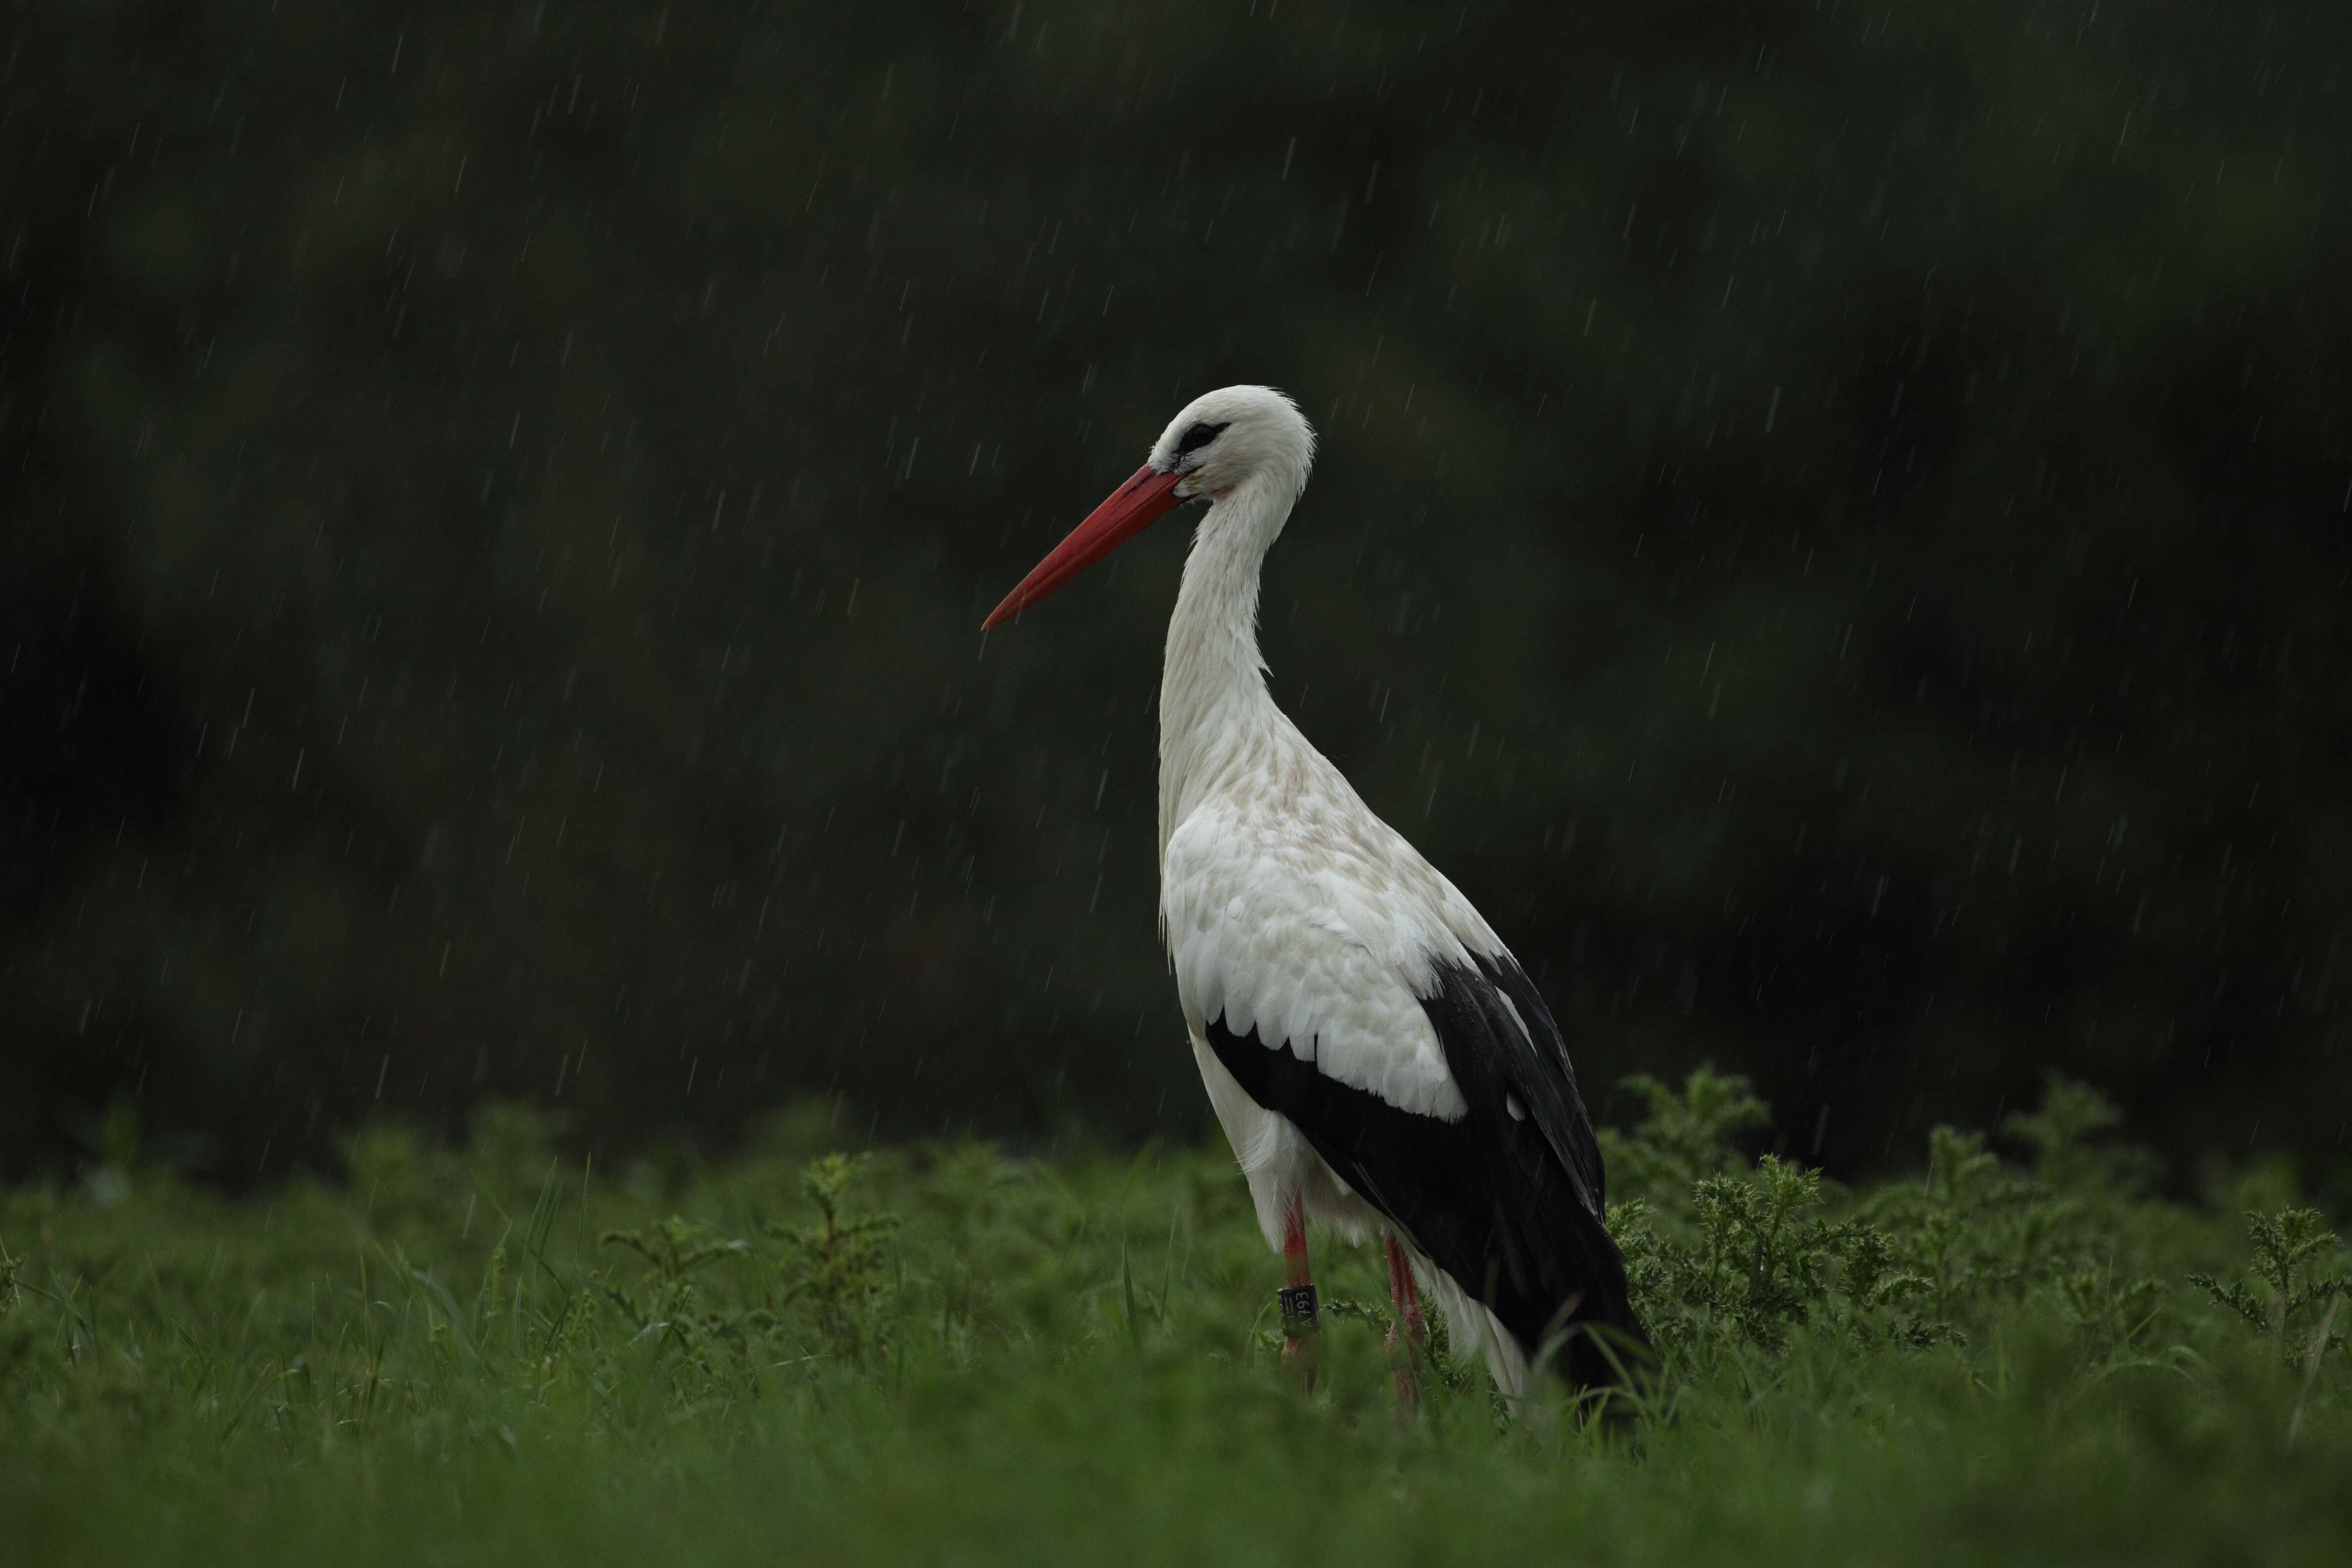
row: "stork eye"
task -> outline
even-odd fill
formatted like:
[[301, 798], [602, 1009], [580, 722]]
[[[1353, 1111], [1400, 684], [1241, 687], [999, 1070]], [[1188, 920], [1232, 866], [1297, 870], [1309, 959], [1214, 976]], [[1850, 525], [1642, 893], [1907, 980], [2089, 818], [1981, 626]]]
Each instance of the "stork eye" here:
[[1212, 424], [1199, 422], [1188, 428], [1180, 439], [1175, 452], [1178, 457], [1185, 456], [1206, 446], [1228, 426], [1228, 423]]

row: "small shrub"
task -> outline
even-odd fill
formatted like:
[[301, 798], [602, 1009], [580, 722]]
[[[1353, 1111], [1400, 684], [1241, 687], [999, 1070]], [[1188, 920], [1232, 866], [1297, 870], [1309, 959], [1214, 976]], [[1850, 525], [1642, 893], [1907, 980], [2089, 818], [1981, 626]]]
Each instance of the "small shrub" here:
[[2091, 1088], [2053, 1076], [2039, 1109], [2009, 1117], [2004, 1130], [2034, 1152], [2031, 1172], [2001, 1161], [1980, 1134], [1940, 1126], [1930, 1131], [1928, 1171], [1921, 1182], [1893, 1184], [1855, 1203], [1811, 1171], [1769, 1154], [1749, 1164], [1733, 1140], [1768, 1123], [1745, 1079], [1700, 1068], [1678, 1089], [1644, 1078], [1627, 1082], [1647, 1100], [1648, 1115], [1629, 1133], [1611, 1137], [1609, 1156], [1645, 1194], [1612, 1206], [1610, 1223], [1625, 1251], [1635, 1300], [1661, 1347], [1695, 1367], [1736, 1346], [1779, 1352], [1800, 1325], [1819, 1324], [1859, 1349], [1965, 1343], [1966, 1325], [1989, 1323], [2002, 1310], [2042, 1291], [2103, 1359], [2129, 1349], [2155, 1321], [2164, 1292], [2159, 1281], [2115, 1271], [2116, 1223], [2139, 1192], [2145, 1171], [2137, 1156], [2085, 1143], [2119, 1120], [2113, 1107]]
[[[2293, 1365], [2315, 1359], [2344, 1342], [2344, 1334], [2334, 1330], [2332, 1304], [2352, 1289], [2352, 1275], [2342, 1270], [2322, 1271], [2340, 1263], [2336, 1237], [2319, 1209], [2301, 1207], [2245, 1215], [2254, 1256], [2252, 1267], [2226, 1283], [2208, 1274], [2188, 1276], [2215, 1303], [2234, 1312], [2253, 1332], [2278, 1340], [2283, 1356]], [[2328, 1312], [2331, 1320], [2315, 1337], [2310, 1321], [2318, 1312]]]
[[748, 1245], [740, 1239], [721, 1239], [674, 1215], [661, 1222], [650, 1235], [635, 1231], [611, 1231], [602, 1238], [607, 1244], [626, 1247], [649, 1264], [634, 1295], [604, 1284], [602, 1296], [631, 1324], [635, 1341], [659, 1341], [675, 1348], [703, 1371], [713, 1371], [710, 1352], [722, 1340], [742, 1341], [747, 1313], [707, 1310], [694, 1275], [711, 1264], [749, 1254]]
[[1635, 1075], [1621, 1081], [1644, 1101], [1645, 1116], [1629, 1134], [1604, 1127], [1598, 1134], [1612, 1188], [1622, 1196], [1677, 1208], [1688, 1202], [1694, 1184], [1706, 1177], [1731, 1173], [1746, 1164], [1735, 1142], [1740, 1133], [1769, 1128], [1771, 1113], [1744, 1076], [1720, 1073], [1711, 1064], [1702, 1064], [1689, 1074], [1679, 1089], [1648, 1075]]
[[893, 1214], [852, 1215], [845, 1201], [866, 1159], [837, 1152], [813, 1161], [803, 1174], [802, 1192], [818, 1208], [822, 1223], [812, 1226], [770, 1226], [770, 1232], [785, 1245], [777, 1265], [780, 1304], [806, 1303], [829, 1352], [851, 1358], [879, 1347], [885, 1342], [886, 1312], [890, 1283], [886, 1265], [900, 1220]]

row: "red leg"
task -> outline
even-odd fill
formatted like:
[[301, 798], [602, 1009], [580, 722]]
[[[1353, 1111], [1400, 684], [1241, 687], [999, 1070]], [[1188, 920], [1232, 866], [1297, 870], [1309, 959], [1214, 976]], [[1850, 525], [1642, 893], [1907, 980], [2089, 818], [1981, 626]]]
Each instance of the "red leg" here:
[[1303, 1219], [1303, 1198], [1294, 1194], [1286, 1212], [1283, 1250], [1286, 1263], [1286, 1285], [1276, 1294], [1285, 1329], [1284, 1361], [1299, 1370], [1306, 1384], [1311, 1388], [1315, 1377], [1308, 1353], [1310, 1338], [1319, 1327], [1318, 1302], [1308, 1262]]
[[1287, 1276], [1286, 1284], [1295, 1288], [1311, 1283], [1303, 1221], [1303, 1197], [1293, 1196], [1286, 1214], [1284, 1250]]
[[[1401, 1418], [1409, 1418], [1417, 1411], [1419, 1395], [1417, 1368], [1426, 1334], [1409, 1260], [1393, 1233], [1385, 1239], [1390, 1289], [1395, 1316], [1386, 1341], [1392, 1365], [1392, 1376]], [[1399, 1325], [1403, 1329], [1402, 1342], [1400, 1345]]]

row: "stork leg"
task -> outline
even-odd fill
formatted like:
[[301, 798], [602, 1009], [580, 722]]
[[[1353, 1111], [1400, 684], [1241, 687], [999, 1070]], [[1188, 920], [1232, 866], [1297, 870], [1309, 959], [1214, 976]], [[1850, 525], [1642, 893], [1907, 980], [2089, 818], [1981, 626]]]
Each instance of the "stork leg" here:
[[1391, 1363], [1393, 1383], [1401, 1418], [1410, 1418], [1418, 1411], [1419, 1394], [1417, 1367], [1425, 1345], [1426, 1332], [1409, 1260], [1398, 1238], [1391, 1232], [1385, 1239], [1390, 1289], [1395, 1315], [1386, 1337], [1386, 1346]]
[[1310, 1344], [1319, 1327], [1318, 1303], [1309, 1268], [1304, 1226], [1303, 1195], [1293, 1194], [1286, 1207], [1283, 1246], [1287, 1284], [1276, 1293], [1285, 1332], [1283, 1360], [1298, 1373], [1306, 1385], [1311, 1389], [1315, 1381]]

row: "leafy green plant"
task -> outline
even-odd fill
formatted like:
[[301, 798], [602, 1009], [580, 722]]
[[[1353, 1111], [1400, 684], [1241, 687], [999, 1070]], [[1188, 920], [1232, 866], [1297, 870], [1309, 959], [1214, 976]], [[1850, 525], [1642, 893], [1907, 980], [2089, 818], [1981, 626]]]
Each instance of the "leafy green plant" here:
[[1790, 1325], [1802, 1321], [1826, 1297], [1831, 1272], [1843, 1245], [1843, 1233], [1814, 1214], [1823, 1201], [1820, 1174], [1767, 1155], [1752, 1172], [1704, 1176], [1693, 1184], [1687, 1240], [1659, 1232], [1637, 1200], [1612, 1216], [1629, 1252], [1629, 1268], [1656, 1338], [1688, 1350], [1709, 1338], [1727, 1337], [1771, 1348], [1780, 1344]]
[[2032, 1183], [1986, 1148], [1983, 1135], [1939, 1126], [1930, 1131], [1928, 1173], [1916, 1190], [1906, 1185], [1884, 1193], [1870, 1216], [1889, 1233], [1907, 1239], [1898, 1255], [1921, 1279], [1934, 1312], [1948, 1318], [1979, 1297], [2014, 1292], [2021, 1284], [2054, 1267], [2050, 1246], [2056, 1217]]
[[2128, 1351], [2153, 1323], [2164, 1295], [2160, 1282], [2115, 1270], [2111, 1225], [2132, 1203], [2145, 1174], [2136, 1156], [2087, 1142], [2119, 1120], [2113, 1107], [2091, 1088], [2053, 1076], [2037, 1110], [2008, 1117], [2003, 1129], [2034, 1153], [2031, 1171], [2004, 1163], [1981, 1134], [1942, 1126], [1930, 1131], [1925, 1179], [1889, 1184], [1853, 1203], [1807, 1169], [1768, 1154], [1751, 1164], [1738, 1154], [1737, 1137], [1769, 1123], [1744, 1079], [1702, 1067], [1676, 1089], [1645, 1078], [1628, 1082], [1648, 1103], [1645, 1119], [1629, 1132], [1610, 1136], [1610, 1156], [1645, 1194], [1612, 1206], [1611, 1224], [1625, 1250], [1636, 1300], [1662, 1345], [1693, 1363], [1735, 1345], [1778, 1352], [1799, 1325], [1820, 1323], [1858, 1347], [1918, 1348], [1966, 1341], [1965, 1325], [2037, 1291], [2105, 1357]]
[[635, 1342], [658, 1341], [671, 1345], [708, 1370], [709, 1351], [716, 1342], [728, 1338], [741, 1342], [746, 1313], [707, 1310], [695, 1277], [699, 1270], [720, 1261], [748, 1255], [749, 1246], [740, 1239], [720, 1239], [673, 1214], [647, 1232], [610, 1230], [602, 1237], [605, 1244], [625, 1247], [639, 1255], [649, 1265], [633, 1294], [604, 1283], [601, 1293], [631, 1325]]
[[1778, 1352], [1794, 1329], [1809, 1321], [1836, 1322], [1862, 1344], [1890, 1343], [1916, 1348], [1958, 1337], [1947, 1322], [1900, 1313], [1901, 1304], [1925, 1291], [1927, 1282], [1901, 1267], [1898, 1247], [1885, 1232], [1864, 1221], [1833, 1221], [1820, 1214], [1827, 1194], [1820, 1173], [1767, 1155], [1750, 1171], [1706, 1177], [1695, 1184], [1687, 1222], [1664, 1230], [1638, 1200], [1612, 1209], [1611, 1223], [1625, 1249], [1636, 1300], [1660, 1345], [1690, 1362], [1738, 1344]]
[[779, 1304], [805, 1303], [828, 1349], [836, 1355], [856, 1356], [884, 1344], [891, 1282], [887, 1268], [891, 1241], [902, 1224], [894, 1213], [852, 1214], [846, 1200], [866, 1163], [865, 1157], [835, 1152], [813, 1161], [803, 1173], [802, 1193], [819, 1210], [819, 1224], [803, 1226], [771, 1226], [770, 1233], [784, 1244], [778, 1262]]
[[2053, 1072], [2045, 1077], [2042, 1100], [2033, 1110], [2010, 1112], [2000, 1123], [2004, 1135], [2032, 1150], [2034, 1178], [2049, 1188], [2076, 1190], [2089, 1189], [2120, 1198], [2144, 1192], [2157, 1174], [2156, 1163], [2147, 1151], [2129, 1144], [2093, 1141], [2122, 1123], [2122, 1112], [2094, 1087]]
[[1929, 1318], [1958, 1325], [2037, 1290], [2056, 1289], [2081, 1323], [2098, 1323], [2112, 1338], [2129, 1318], [2142, 1327], [2160, 1286], [2140, 1278], [2116, 1281], [2112, 1263], [2116, 1229], [2137, 1190], [2143, 1172], [2136, 1156], [2088, 1144], [2089, 1136], [2117, 1122], [2117, 1112], [2095, 1089], [2053, 1075], [2038, 1109], [2007, 1117], [2003, 1129], [2034, 1152], [2031, 1171], [2008, 1163], [1990, 1149], [1982, 1134], [1938, 1125], [1929, 1134], [1926, 1178], [1883, 1187], [1861, 1206], [1860, 1216], [1895, 1239], [1895, 1267], [1921, 1282], [1921, 1294]]
[[[2333, 1327], [2332, 1303], [2352, 1290], [2352, 1272], [2326, 1270], [2339, 1261], [2337, 1237], [2321, 1210], [2295, 1206], [2269, 1213], [2249, 1212], [2245, 1216], [2253, 1254], [2252, 1266], [2227, 1282], [2201, 1272], [2188, 1276], [2213, 1302], [2235, 1313], [2253, 1332], [2278, 1340], [2283, 1356], [2291, 1363], [2323, 1355], [2345, 1339]], [[2314, 1313], [2326, 1310], [2331, 1319], [2315, 1336], [2309, 1326]]]
[[1633, 1075], [1621, 1082], [1643, 1100], [1645, 1116], [1629, 1133], [1604, 1127], [1599, 1136], [1612, 1186], [1618, 1194], [1671, 1208], [1687, 1204], [1695, 1184], [1706, 1177], [1731, 1173], [1746, 1164], [1736, 1143], [1739, 1134], [1769, 1129], [1771, 1115], [1745, 1076], [1721, 1073], [1710, 1064], [1701, 1064], [1677, 1088], [1649, 1075]]

